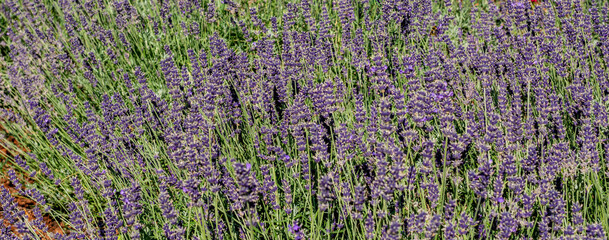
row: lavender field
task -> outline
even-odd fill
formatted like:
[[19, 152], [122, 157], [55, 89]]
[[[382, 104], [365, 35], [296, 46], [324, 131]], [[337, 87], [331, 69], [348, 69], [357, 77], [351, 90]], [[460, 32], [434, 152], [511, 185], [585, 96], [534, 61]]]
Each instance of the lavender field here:
[[192, 239], [196, 240], [303, 239], [607, 239], [609, 228], [609, 2], [602, 0], [237, 0], [0, 0], [0, 239]]

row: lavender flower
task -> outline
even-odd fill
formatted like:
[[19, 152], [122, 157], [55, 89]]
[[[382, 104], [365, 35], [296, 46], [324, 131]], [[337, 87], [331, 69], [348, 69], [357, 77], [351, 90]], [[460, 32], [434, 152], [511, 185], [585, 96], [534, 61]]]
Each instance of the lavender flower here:
[[288, 232], [293, 236], [295, 240], [301, 240], [305, 239], [305, 236], [300, 226], [299, 225], [298, 221], [296, 221], [292, 224], [288, 224]]

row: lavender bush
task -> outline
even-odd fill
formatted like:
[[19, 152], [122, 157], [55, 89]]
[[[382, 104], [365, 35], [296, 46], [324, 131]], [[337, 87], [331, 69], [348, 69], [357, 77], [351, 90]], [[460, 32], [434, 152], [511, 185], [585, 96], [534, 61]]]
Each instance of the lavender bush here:
[[[480, 239], [606, 239], [609, 228], [609, 120], [609, 3], [593, 0], [486, 1], [360, 0], [233, 1], [183, 0], [5, 0], [0, 3], [1, 124], [23, 147], [2, 140], [10, 170], [1, 172], [19, 191], [11, 192], [1, 186], [2, 239], [37, 239], [48, 230], [43, 215], [62, 223], [63, 234], [48, 234], [55, 239]], [[35, 200], [34, 216], [30, 218], [13, 202], [17, 196]]]

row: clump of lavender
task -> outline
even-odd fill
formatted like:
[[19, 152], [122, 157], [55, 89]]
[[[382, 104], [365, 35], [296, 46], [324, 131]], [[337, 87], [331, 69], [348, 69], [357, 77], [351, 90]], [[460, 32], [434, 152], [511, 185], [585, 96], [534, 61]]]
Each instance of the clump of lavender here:
[[[501, 239], [606, 239], [609, 228], [607, 195], [609, 170], [608, 116], [609, 6], [601, 1], [394, 1], [289, 1], [271, 6], [263, 1], [202, 0], [138, 1], [5, 1], [0, 3], [2, 42], [0, 46], [0, 162], [4, 163], [0, 177], [7, 180], [1, 192], [3, 225], [0, 235], [35, 239], [38, 233], [52, 231], [46, 218], [60, 223], [66, 239], [259, 239], [271, 236], [283, 239], [461, 239], [478, 238]], [[34, 202], [31, 218], [23, 218], [19, 202]]]

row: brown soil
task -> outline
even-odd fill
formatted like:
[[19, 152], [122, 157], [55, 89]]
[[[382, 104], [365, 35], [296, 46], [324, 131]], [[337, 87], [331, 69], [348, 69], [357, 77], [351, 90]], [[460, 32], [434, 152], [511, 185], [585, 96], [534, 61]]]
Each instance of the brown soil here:
[[[14, 202], [17, 203], [19, 209], [22, 210], [27, 219], [31, 221], [35, 218], [32, 210], [37, 204], [35, 201], [24, 196], [18, 195], [18, 190], [9, 180], [6, 175], [6, 171], [12, 168], [12, 163], [3, 156], [13, 157], [16, 155], [9, 149], [7, 149], [0, 145], [0, 165], [5, 165], [0, 171], [0, 187], [6, 188], [14, 197]], [[65, 224], [57, 222], [47, 214], [43, 214], [43, 223], [48, 227], [48, 232], [42, 232], [40, 229], [37, 233], [40, 238], [47, 240], [54, 239], [49, 236], [49, 233], [60, 234], [65, 234], [62, 229], [65, 229]], [[29, 150], [23, 147], [13, 136], [9, 136], [4, 139], [0, 139], [0, 141], [7, 141], [11, 142], [22, 150], [27, 152]], [[28, 174], [19, 174], [19, 177], [30, 184], [35, 182], [26, 175]], [[9, 225], [2, 215], [1, 208], [0, 209], [0, 222], [7, 227]], [[0, 124], [0, 134], [7, 134], [4, 128]], [[14, 234], [19, 235], [16, 231], [16, 227], [12, 226], [10, 227]]]

